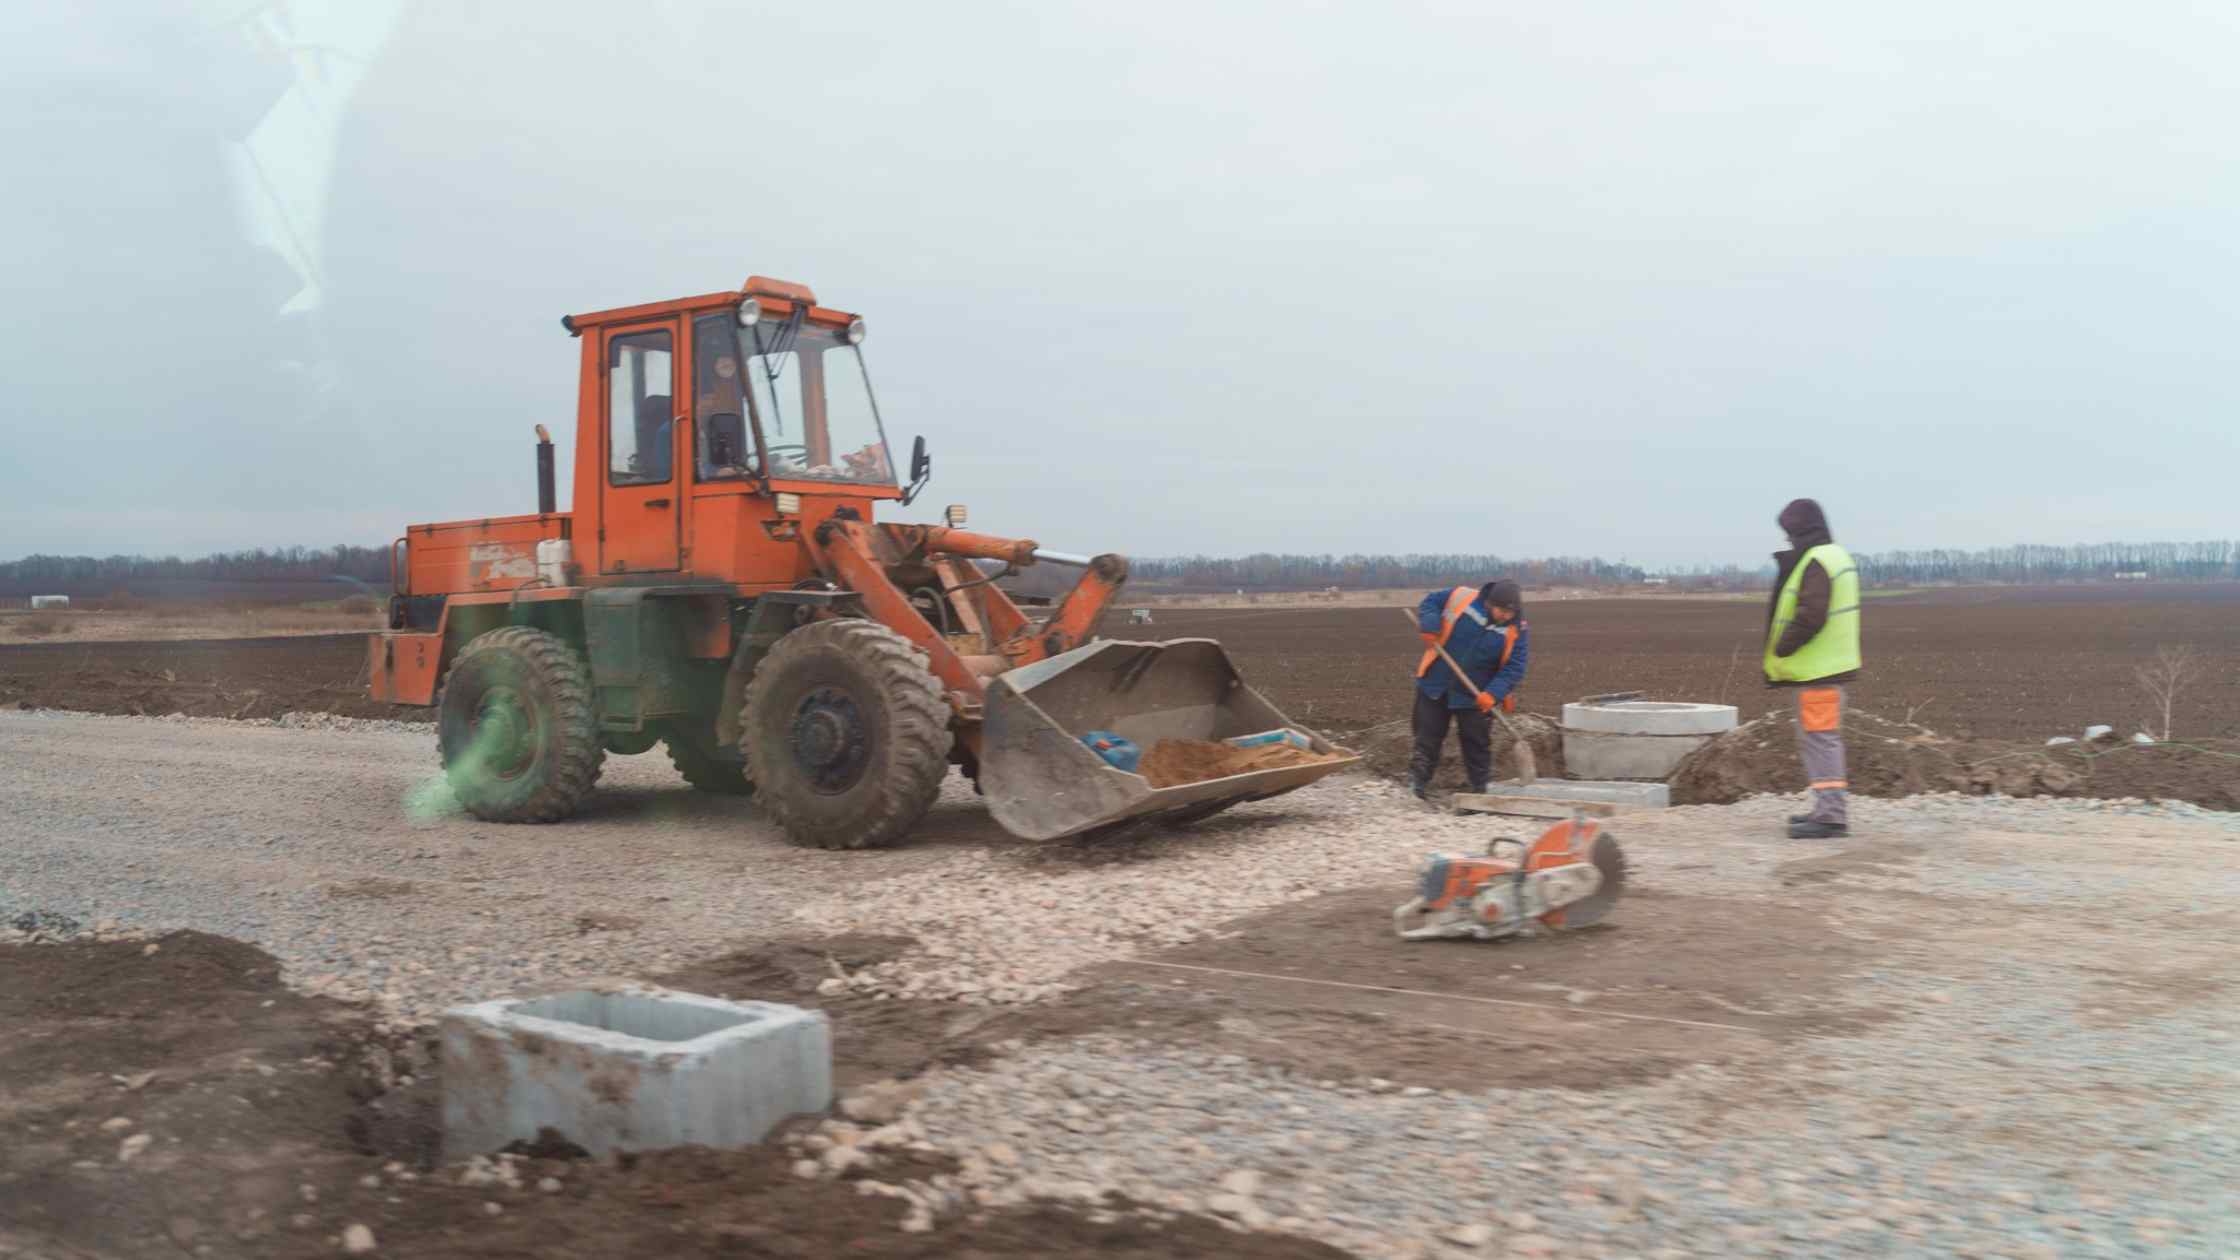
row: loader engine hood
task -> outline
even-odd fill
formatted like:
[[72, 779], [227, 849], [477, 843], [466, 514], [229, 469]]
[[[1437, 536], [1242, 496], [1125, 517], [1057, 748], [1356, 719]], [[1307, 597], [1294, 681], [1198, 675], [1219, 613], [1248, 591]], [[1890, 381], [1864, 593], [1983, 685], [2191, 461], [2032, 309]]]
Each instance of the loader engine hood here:
[[[1358, 764], [1359, 756], [1299, 727], [1241, 679], [1218, 641], [1192, 639], [1167, 642], [1099, 641], [1001, 675], [988, 683], [979, 780], [995, 818], [1011, 833], [1032, 840], [1062, 838], [1137, 818], [1202, 816], [1228, 804], [1277, 796]], [[1140, 775], [1115, 768], [1081, 741], [1091, 731], [1113, 731], [1147, 750], [1167, 739], [1224, 740], [1287, 727], [1309, 736], [1313, 751], [1331, 759], [1311, 764], [1259, 770], [1164, 788], [1155, 788]]]

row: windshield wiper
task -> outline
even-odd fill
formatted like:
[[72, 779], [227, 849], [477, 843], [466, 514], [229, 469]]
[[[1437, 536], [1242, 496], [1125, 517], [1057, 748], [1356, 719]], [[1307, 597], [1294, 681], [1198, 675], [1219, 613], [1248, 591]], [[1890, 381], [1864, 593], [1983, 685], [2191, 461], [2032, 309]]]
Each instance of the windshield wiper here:
[[782, 370], [775, 363], [775, 356], [788, 352], [796, 344], [807, 309], [797, 302], [785, 324], [775, 333], [769, 348], [764, 347], [758, 322], [751, 330], [758, 356], [763, 364], [769, 397], [777, 434], [784, 437], [782, 414], [775, 387]]

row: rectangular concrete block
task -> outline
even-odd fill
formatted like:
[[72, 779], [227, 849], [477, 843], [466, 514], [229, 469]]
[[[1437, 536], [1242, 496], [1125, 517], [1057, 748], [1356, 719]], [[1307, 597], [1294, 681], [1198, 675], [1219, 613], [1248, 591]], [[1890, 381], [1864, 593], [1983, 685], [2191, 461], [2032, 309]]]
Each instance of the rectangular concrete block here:
[[690, 1144], [738, 1148], [758, 1143], [789, 1116], [825, 1111], [833, 1097], [830, 1024], [822, 1013], [766, 1002], [733, 1002], [647, 986], [617, 985], [529, 998], [499, 1000], [452, 1009], [440, 1021], [445, 1158], [486, 1154], [550, 1127], [597, 1156]]
[[1457, 794], [1452, 803], [1457, 812], [1478, 812], [1558, 819], [1568, 817], [1574, 807], [1594, 817], [1609, 817], [1616, 814], [1670, 806], [1669, 786], [1659, 783], [1607, 782], [1568, 780], [1542, 780], [1532, 784], [1496, 783], [1484, 794]]

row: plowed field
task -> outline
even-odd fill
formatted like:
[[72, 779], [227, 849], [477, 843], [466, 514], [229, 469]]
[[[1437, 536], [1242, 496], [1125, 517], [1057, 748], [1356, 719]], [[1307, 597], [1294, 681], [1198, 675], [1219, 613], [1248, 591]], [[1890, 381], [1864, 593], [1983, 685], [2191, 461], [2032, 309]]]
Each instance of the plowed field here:
[[[2199, 677], [2178, 699], [2173, 726], [2180, 737], [2240, 739], [2240, 583], [2206, 586], [1967, 588], [1870, 598], [1865, 609], [1866, 677], [1853, 691], [1853, 707], [1967, 738], [2037, 740], [2106, 722], [2124, 734], [2160, 723], [2133, 676], [2162, 646], [2191, 645], [2199, 654]], [[426, 713], [372, 704], [363, 695], [364, 639], [349, 635], [213, 641], [62, 643], [0, 648], [0, 704], [124, 713], [265, 717], [292, 710], [417, 719]], [[1640, 689], [1652, 697], [1736, 703], [1746, 720], [1775, 706], [1781, 696], [1763, 687], [1755, 665], [1764, 606], [1756, 601], [1673, 598], [1570, 600], [1528, 606], [1533, 657], [1523, 708], [1554, 716], [1564, 701], [1599, 692]], [[1393, 611], [1382, 608], [1159, 610], [1151, 633], [1163, 638], [1210, 636], [1226, 644], [1246, 677], [1302, 724], [1347, 733], [1404, 719], [1417, 642]], [[1114, 637], [1144, 633], [1113, 618], [1106, 628]]]

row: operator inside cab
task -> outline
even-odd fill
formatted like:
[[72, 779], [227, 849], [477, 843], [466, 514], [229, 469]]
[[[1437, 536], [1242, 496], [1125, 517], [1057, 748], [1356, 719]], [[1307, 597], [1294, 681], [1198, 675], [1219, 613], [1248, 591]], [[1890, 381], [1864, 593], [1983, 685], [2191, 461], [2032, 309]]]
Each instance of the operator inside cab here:
[[[1498, 579], [1477, 588], [1463, 586], [1429, 593], [1418, 606], [1418, 623], [1426, 648], [1416, 671], [1417, 685], [1412, 718], [1414, 744], [1410, 767], [1411, 789], [1418, 798], [1428, 798], [1450, 722], [1455, 728], [1470, 791], [1484, 794], [1490, 782], [1492, 766], [1491, 729], [1494, 710], [1514, 711], [1514, 692], [1524, 679], [1529, 661], [1528, 626], [1522, 617], [1521, 587], [1512, 580]], [[1464, 672], [1460, 678], [1448, 664], [1448, 657]]]
[[747, 407], [734, 336], [720, 321], [703, 320], [695, 332], [699, 340], [695, 355], [697, 381], [696, 432], [698, 475], [703, 480], [748, 476], [755, 472], [745, 417]]

